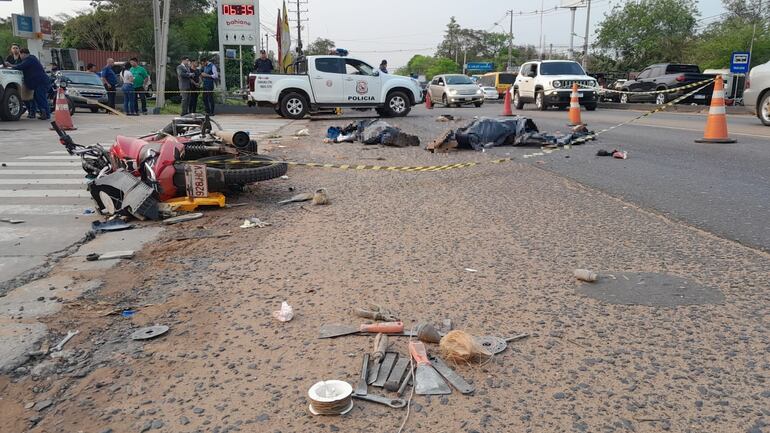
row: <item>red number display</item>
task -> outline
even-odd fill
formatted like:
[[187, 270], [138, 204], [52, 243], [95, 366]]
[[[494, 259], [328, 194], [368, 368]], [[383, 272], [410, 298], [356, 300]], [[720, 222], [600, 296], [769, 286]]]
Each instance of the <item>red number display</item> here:
[[224, 4], [226, 5], [222, 5], [222, 15], [255, 15], [255, 10], [254, 5], [242, 4], [234, 4], [230, 5]]

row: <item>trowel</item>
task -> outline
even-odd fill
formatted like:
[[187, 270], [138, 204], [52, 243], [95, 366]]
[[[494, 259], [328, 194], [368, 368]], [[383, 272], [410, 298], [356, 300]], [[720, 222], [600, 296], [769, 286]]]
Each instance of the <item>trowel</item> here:
[[409, 346], [409, 350], [412, 357], [417, 364], [416, 370], [414, 375], [415, 385], [415, 393], [421, 395], [432, 395], [451, 394], [451, 389], [439, 374], [433, 367], [428, 359], [424, 343], [417, 341], [410, 341]]

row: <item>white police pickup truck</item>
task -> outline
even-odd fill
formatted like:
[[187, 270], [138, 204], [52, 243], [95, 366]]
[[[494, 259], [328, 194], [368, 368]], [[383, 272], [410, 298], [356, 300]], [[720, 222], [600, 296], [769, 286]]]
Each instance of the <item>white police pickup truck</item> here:
[[23, 75], [21, 71], [5, 68], [0, 68], [0, 119], [8, 121], [18, 121], [22, 113], [22, 106], [21, 91]]
[[418, 81], [411, 78], [383, 73], [360, 60], [347, 57], [330, 55], [301, 57], [295, 64], [295, 74], [273, 74], [251, 73], [249, 77], [249, 103], [253, 105], [274, 107], [277, 113], [286, 118], [299, 119], [312, 112], [339, 107], [345, 107], [357, 109], [375, 109], [381, 117], [395, 117], [406, 116], [413, 106], [423, 101], [423, 93]]

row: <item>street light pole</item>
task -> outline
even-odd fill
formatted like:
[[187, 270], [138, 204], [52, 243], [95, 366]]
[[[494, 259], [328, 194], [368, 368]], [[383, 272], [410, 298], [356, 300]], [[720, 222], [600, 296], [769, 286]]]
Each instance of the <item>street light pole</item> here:
[[512, 59], [513, 37], [513, 11], [512, 9], [507, 12], [510, 16], [509, 40], [508, 49], [508, 62], [507, 66], [506, 71], [510, 71], [512, 67]]
[[570, 43], [569, 49], [570, 55], [570, 59], [573, 60], [575, 59], [574, 46], [575, 22], [575, 19], [577, 7], [570, 7], [571, 17]]
[[588, 0], [587, 7], [586, 25], [585, 32], [584, 49], [584, 53], [582, 61], [582, 66], [585, 71], [587, 69], [588, 55], [589, 38], [590, 20], [591, 4], [591, 0]]

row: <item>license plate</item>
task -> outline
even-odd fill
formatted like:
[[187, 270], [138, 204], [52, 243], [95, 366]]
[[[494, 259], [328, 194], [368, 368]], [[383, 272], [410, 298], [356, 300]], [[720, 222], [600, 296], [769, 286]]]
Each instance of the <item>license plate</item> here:
[[184, 169], [185, 173], [187, 196], [191, 198], [197, 198], [208, 197], [208, 189], [206, 168], [206, 164], [186, 164]]
[[698, 94], [694, 95], [694, 99], [705, 99], [706, 97], [706, 95], [696, 95]]

